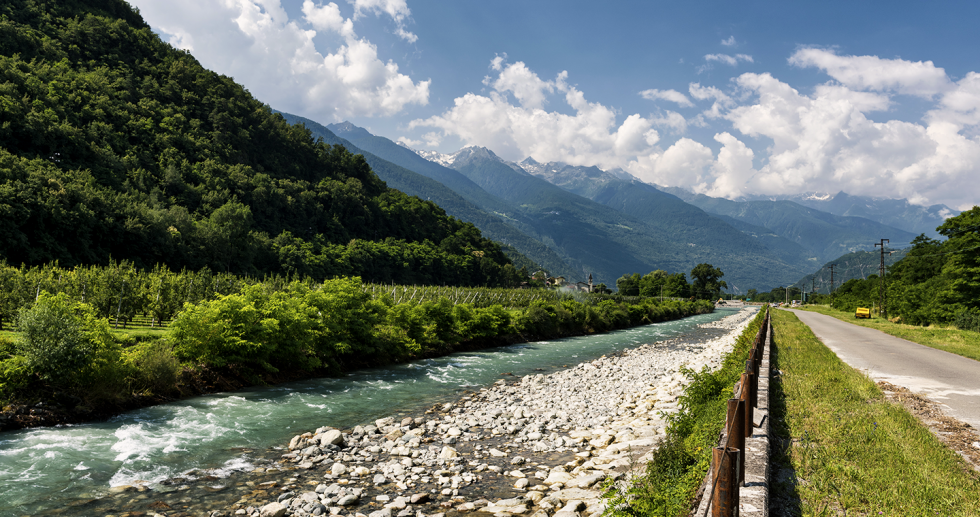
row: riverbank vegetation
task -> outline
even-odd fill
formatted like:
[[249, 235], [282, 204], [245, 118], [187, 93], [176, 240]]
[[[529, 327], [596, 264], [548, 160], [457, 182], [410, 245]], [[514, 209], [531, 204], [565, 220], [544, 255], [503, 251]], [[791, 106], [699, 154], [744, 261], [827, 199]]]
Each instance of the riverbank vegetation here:
[[711, 312], [714, 307], [708, 302], [670, 301], [541, 291], [541, 296], [528, 295], [526, 290], [455, 289], [458, 298], [413, 296], [396, 303], [391, 293], [449, 290], [366, 285], [357, 278], [336, 278], [319, 283], [294, 281], [280, 285], [272, 283], [243, 283], [236, 291], [185, 304], [158, 338], [123, 343], [112, 337], [109, 319], [100, 316], [95, 306], [70, 296], [68, 292], [39, 292], [35, 301], [17, 312], [17, 334], [12, 338], [0, 338], [0, 399], [29, 413], [10, 416], [8, 425], [23, 425], [42, 420], [49, 411], [71, 420], [103, 416], [127, 408], [199, 393], [307, 377], [337, 374], [346, 370], [529, 340], [595, 333]]
[[690, 381], [679, 401], [679, 411], [670, 416], [665, 438], [661, 440], [643, 474], [637, 477], [626, 487], [613, 486], [605, 495], [610, 499], [606, 516], [687, 515], [697, 490], [706, 476], [710, 465], [712, 448], [718, 445], [718, 437], [723, 427], [727, 410], [727, 400], [732, 397], [733, 389], [744, 370], [749, 351], [766, 315], [763, 308], [737, 339], [733, 349], [724, 356], [722, 367], [712, 372], [706, 367], [699, 371], [685, 370]]
[[945, 446], [913, 416], [899, 406], [888, 401], [875, 383], [843, 362], [790, 312], [773, 310], [774, 339], [773, 368], [780, 373], [771, 385], [775, 460], [778, 466], [773, 478], [772, 500], [795, 515], [979, 515], [980, 509], [980, 477], [954, 452]]

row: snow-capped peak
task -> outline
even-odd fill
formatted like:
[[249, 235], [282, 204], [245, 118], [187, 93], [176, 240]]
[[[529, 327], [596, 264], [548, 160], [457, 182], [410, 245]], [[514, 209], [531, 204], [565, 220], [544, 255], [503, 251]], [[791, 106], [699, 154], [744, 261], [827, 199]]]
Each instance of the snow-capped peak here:
[[445, 167], [451, 167], [454, 160], [454, 155], [441, 153], [437, 151], [414, 150], [418, 155], [425, 159], [439, 164]]

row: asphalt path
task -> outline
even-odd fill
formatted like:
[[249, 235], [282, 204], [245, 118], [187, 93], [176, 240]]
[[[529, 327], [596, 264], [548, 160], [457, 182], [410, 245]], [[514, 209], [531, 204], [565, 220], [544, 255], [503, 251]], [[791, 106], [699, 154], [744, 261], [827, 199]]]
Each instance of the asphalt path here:
[[851, 366], [862, 371], [875, 381], [886, 381], [906, 388], [944, 406], [945, 415], [970, 424], [976, 429], [980, 429], [980, 362], [889, 335], [877, 330], [845, 322], [833, 317], [813, 312], [795, 310], [794, 312], [802, 322], [809, 326], [815, 335], [842, 360]]

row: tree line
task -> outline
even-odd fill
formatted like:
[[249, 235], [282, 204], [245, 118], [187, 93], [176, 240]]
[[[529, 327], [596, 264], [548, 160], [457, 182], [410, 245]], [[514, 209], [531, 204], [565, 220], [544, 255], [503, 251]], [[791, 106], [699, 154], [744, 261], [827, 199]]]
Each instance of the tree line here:
[[[980, 331], [980, 207], [976, 207], [948, 219], [937, 230], [946, 240], [934, 239], [921, 235], [914, 239], [904, 258], [887, 268], [884, 284], [887, 316], [913, 325], [954, 324], [963, 328]], [[870, 275], [867, 279], [851, 279], [840, 286], [831, 297], [832, 307], [851, 312], [858, 306], [880, 309], [882, 279], [877, 275]]]
[[725, 274], [718, 268], [706, 263], [700, 263], [691, 270], [692, 283], [688, 283], [687, 278], [684, 272], [670, 273], [659, 269], [641, 276], [639, 273], [625, 274], [616, 281], [618, 293], [627, 296], [659, 297], [668, 298], [691, 298], [703, 300], [718, 299], [721, 295], [722, 289], [727, 289], [727, 283], [720, 278]]

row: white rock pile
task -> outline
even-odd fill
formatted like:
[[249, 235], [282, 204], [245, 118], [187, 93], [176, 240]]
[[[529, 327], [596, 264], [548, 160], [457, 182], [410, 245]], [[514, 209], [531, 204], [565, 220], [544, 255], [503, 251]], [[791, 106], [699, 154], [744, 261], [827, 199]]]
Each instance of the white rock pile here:
[[608, 479], [617, 479], [642, 466], [665, 429], [665, 416], [677, 410], [677, 398], [684, 390], [686, 379], [679, 368], [717, 368], [757, 309], [747, 308], [708, 326], [728, 331], [722, 337], [692, 344], [680, 338], [643, 346], [548, 375], [525, 376], [512, 384], [502, 380], [456, 402], [443, 405], [418, 418], [384, 418], [346, 432], [327, 427], [292, 438], [282, 466], [293, 478], [271, 489], [279, 491], [272, 501], [263, 504], [244, 499], [230, 509], [212, 512], [212, 516], [245, 515], [256, 517], [339, 515], [358, 517], [444, 517], [462, 512], [478, 512], [497, 516], [574, 517], [599, 514], [605, 509], [599, 486]]

